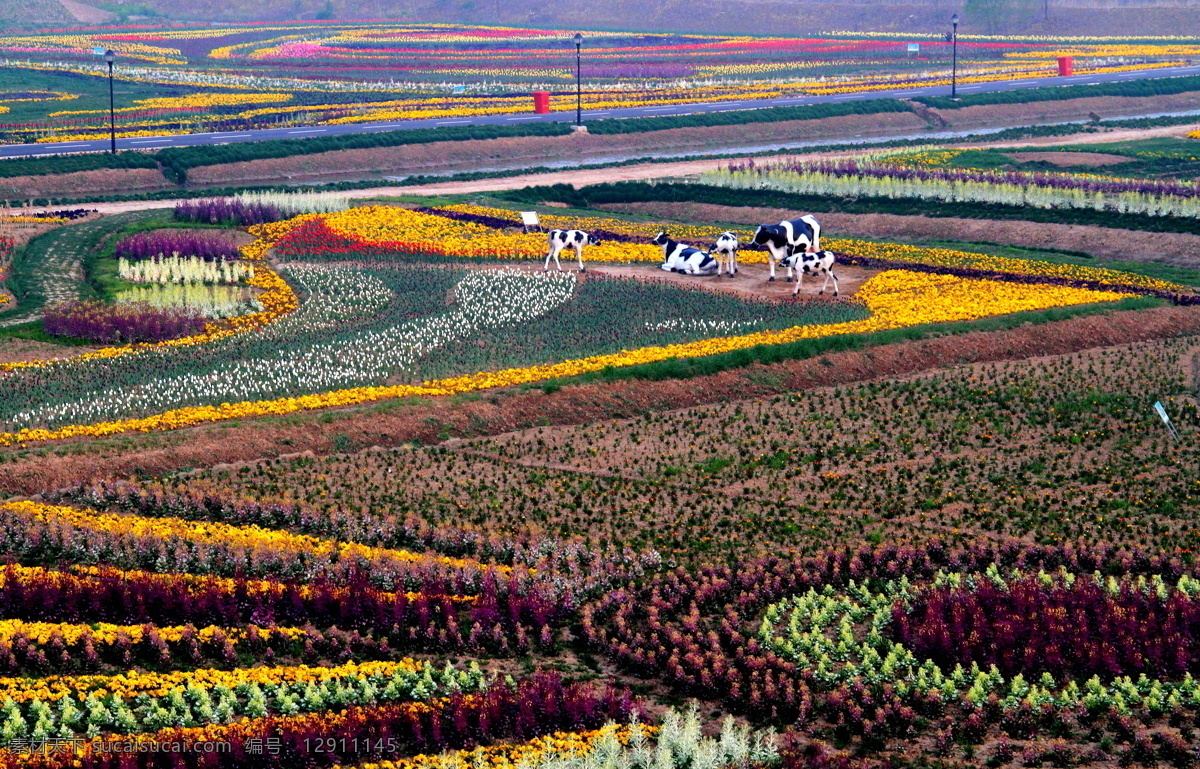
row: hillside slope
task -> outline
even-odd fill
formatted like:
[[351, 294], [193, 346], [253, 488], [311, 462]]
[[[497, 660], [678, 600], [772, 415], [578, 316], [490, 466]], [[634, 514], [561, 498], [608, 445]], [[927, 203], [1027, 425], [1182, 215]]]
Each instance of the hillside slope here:
[[[959, 31], [965, 34], [1016, 33], [1058, 35], [1163, 35], [1200, 34], [1200, 0], [1049, 0], [1048, 10], [1041, 0], [891, 0], [882, 3], [871, 0], [793, 0], [667, 0], [635, 4], [627, 0], [595, 0], [585, 3], [563, 3], [552, 0], [268, 0], [252, 3], [241, 0], [195, 0], [183, 5], [170, 0], [118, 0], [99, 4], [96, 13], [113, 12], [115, 22], [138, 22], [153, 18], [183, 21], [270, 21], [304, 19], [394, 19], [572, 28], [791, 35], [800, 36], [816, 32], [849, 31], [915, 32], [945, 28], [950, 14], [957, 12], [964, 19]], [[0, 30], [89, 21], [59, 0], [0, 0]]]

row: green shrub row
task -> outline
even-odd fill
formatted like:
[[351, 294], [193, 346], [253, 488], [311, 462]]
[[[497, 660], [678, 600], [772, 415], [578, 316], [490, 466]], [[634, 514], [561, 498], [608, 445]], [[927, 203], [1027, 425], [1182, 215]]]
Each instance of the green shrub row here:
[[844, 213], [857, 214], [880, 213], [993, 220], [1013, 220], [1048, 223], [1089, 225], [1115, 229], [1200, 234], [1200, 220], [1080, 209], [1050, 209], [1000, 204], [937, 201], [914, 198], [893, 198], [873, 197], [845, 198], [798, 194], [768, 190], [733, 189], [702, 184], [674, 183], [619, 182], [594, 185], [577, 189], [565, 184], [525, 188], [502, 193], [501, 197], [515, 202], [530, 203], [557, 201], [580, 209], [596, 204], [647, 202], [694, 202], [739, 207], [768, 207], [820, 213]]
[[1094, 84], [1068, 85], [964, 95], [954, 99], [947, 96], [917, 96], [912, 100], [934, 108], [950, 110], [983, 105], [1010, 104], [1065, 100], [1098, 96], [1119, 96], [1140, 97], [1160, 95], [1171, 95], [1200, 90], [1200, 76], [1184, 76]]
[[58, 155], [18, 159], [7, 159], [0, 161], [0, 178], [60, 174], [105, 169], [137, 169], [141, 168], [158, 169], [158, 163], [153, 155], [134, 151], [126, 151], [115, 154], [107, 153], [94, 153], [67, 155]]
[[306, 138], [257, 141], [214, 146], [177, 147], [160, 150], [156, 156], [162, 165], [164, 176], [177, 184], [185, 184], [189, 168], [266, 159], [273, 159], [343, 150], [388, 147], [439, 142], [534, 136], [556, 136], [570, 133], [570, 125], [558, 123], [536, 123], [516, 126], [458, 126]]
[[872, 99], [868, 100], [789, 107], [744, 109], [689, 115], [637, 118], [609, 119], [587, 123], [589, 133], [601, 135], [638, 133], [689, 127], [713, 127], [759, 123], [813, 120], [846, 115], [854, 115], [911, 112], [911, 107], [904, 102], [894, 99]]

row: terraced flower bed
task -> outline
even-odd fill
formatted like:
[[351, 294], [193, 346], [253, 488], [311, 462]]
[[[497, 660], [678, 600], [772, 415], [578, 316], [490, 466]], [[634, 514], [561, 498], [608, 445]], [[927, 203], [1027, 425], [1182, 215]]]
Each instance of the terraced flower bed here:
[[[137, 769], [343, 768], [348, 769], [577, 769], [582, 766], [710, 769], [1077, 764], [1189, 765], [1200, 707], [1195, 506], [1198, 413], [1192, 393], [1196, 342], [1185, 336], [1057, 357], [974, 366], [670, 412], [417, 446], [294, 455], [150, 478], [143, 470], [0, 504], [0, 762], [0, 767], [126, 769], [112, 744], [142, 744]], [[378, 207], [311, 213], [259, 225], [238, 258], [294, 300], [268, 318], [185, 344], [140, 345], [22, 366], [0, 373], [6, 461], [32, 456], [21, 442], [148, 431], [415, 395], [429, 400], [650, 362], [745, 351], [758, 346], [1125, 300], [1132, 295], [1179, 290], [1141, 276], [907, 246], [840, 242], [841, 254], [871, 247], [888, 268], [866, 277], [850, 300], [763, 301], [654, 279], [660, 252], [644, 242], [662, 223], [547, 215], [546, 223], [604, 231], [607, 243], [588, 254], [634, 277], [539, 271], [543, 236], [516, 233], [512, 212], [459, 206], [422, 212]], [[1173, 440], [1149, 405], [1160, 400], [1181, 436]], [[716, 228], [673, 226], [676, 234], [703, 243]], [[503, 409], [503, 398], [488, 392], [479, 408]], [[989, 279], [953, 272], [989, 269]]]

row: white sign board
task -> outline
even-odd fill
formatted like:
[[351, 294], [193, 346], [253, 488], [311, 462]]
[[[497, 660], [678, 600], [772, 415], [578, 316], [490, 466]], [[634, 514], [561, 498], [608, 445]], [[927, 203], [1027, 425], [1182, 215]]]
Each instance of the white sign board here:
[[1178, 440], [1178, 433], [1176, 429], [1173, 425], [1170, 418], [1161, 402], [1157, 401], [1153, 404], [1155, 410], [1166, 426], [1175, 440]]
[[528, 232], [535, 229], [540, 231], [541, 227], [537, 212], [523, 211], [520, 214], [525, 232]]
[[920, 49], [920, 45], [917, 43], [908, 43], [907, 49], [909, 53], [919, 53]]

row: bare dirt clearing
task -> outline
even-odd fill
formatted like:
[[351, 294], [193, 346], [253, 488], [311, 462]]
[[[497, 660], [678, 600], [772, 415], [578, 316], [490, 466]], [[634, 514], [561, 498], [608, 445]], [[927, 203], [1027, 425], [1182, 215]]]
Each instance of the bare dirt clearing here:
[[[787, 282], [783, 268], [778, 268], [776, 282], [768, 282], [769, 270], [767, 264], [753, 264], [739, 265], [739, 273], [734, 276], [693, 276], [666, 272], [655, 266], [638, 263], [624, 264], [605, 263], [587, 266], [589, 273], [656, 281], [732, 294], [750, 300], [793, 301], [792, 292], [796, 284]], [[880, 271], [841, 265], [836, 270], [842, 299], [852, 296], [865, 281]], [[825, 278], [808, 276], [804, 280], [797, 299], [801, 301], [834, 301], [832, 280], [823, 297], [818, 293]]]
[[58, 345], [41, 341], [15, 338], [0, 339], [0, 363], [9, 363], [52, 358], [73, 356], [92, 351], [98, 348]]
[[[990, 243], [1051, 250], [1083, 252], [1102, 259], [1158, 263], [1184, 267], [1200, 267], [1200, 235], [1133, 231], [1078, 225], [877, 214], [851, 214], [823, 213], [819, 215], [825, 237], [849, 236], [896, 239], [951, 241], [967, 243]], [[633, 213], [679, 221], [727, 222], [751, 226], [792, 217], [797, 212], [784, 209], [721, 206], [701, 203], [648, 202], [596, 206], [601, 210], [622, 213]]]

